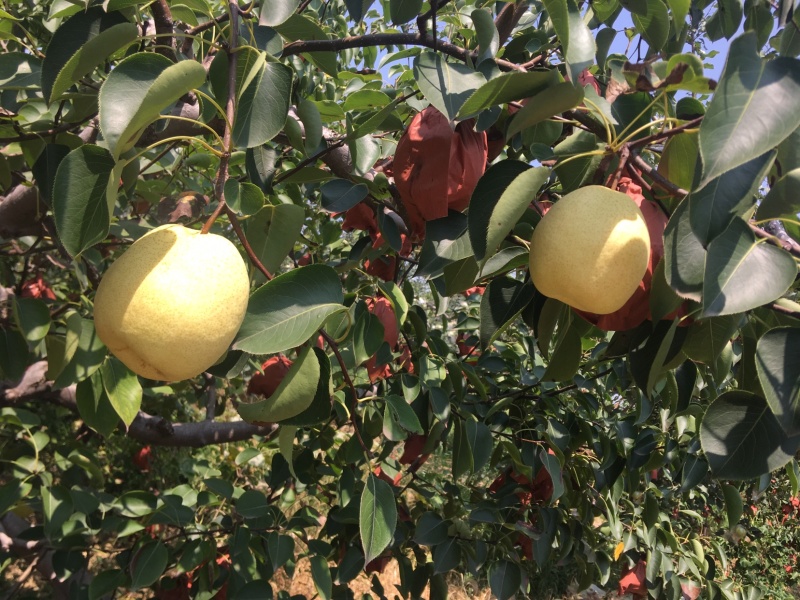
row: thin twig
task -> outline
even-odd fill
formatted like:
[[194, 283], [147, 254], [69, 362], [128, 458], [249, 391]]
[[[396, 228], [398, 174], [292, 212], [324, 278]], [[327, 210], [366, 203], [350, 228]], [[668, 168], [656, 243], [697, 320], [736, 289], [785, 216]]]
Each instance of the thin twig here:
[[225, 210], [233, 229], [243, 246], [247, 255], [254, 266], [269, 280], [273, 279], [274, 275], [267, 270], [255, 253], [248, 241], [242, 229], [238, 219], [235, 213], [230, 207], [226, 205]]
[[277, 184], [286, 179], [298, 171], [319, 159], [334, 150], [344, 145], [344, 140], [340, 140], [321, 150], [315, 154], [301, 161], [298, 165], [274, 178], [274, 183]]
[[234, 2], [229, 2], [229, 9], [231, 25], [230, 30], [230, 42], [226, 51], [228, 56], [228, 96], [226, 104], [226, 122], [223, 137], [223, 153], [221, 157], [217, 179], [215, 185], [215, 195], [218, 201], [218, 205], [201, 229], [201, 234], [207, 234], [217, 218], [225, 210], [226, 202], [224, 194], [224, 186], [227, 179], [229, 163], [233, 148], [232, 143], [232, 131], [235, 115], [237, 60], [237, 54], [234, 50], [238, 45], [238, 5]]
[[[417, 33], [379, 33], [354, 36], [337, 39], [298, 41], [285, 45], [281, 57], [321, 51], [338, 51], [353, 48], [380, 46], [413, 45], [431, 48], [465, 62], [469, 59], [475, 60], [477, 54], [455, 45], [447, 42], [437, 41], [434, 37]], [[518, 64], [502, 59], [494, 59], [499, 69], [507, 71], [523, 71]]]
[[340, 366], [341, 371], [352, 396], [352, 405], [350, 409], [352, 425], [358, 440], [367, 458], [371, 459], [371, 453], [369, 449], [366, 445], [361, 435], [357, 420], [358, 400], [357, 393], [353, 382], [350, 376], [336, 341], [325, 331], [320, 328], [319, 332], [333, 352]]
[[702, 121], [703, 117], [701, 116], [676, 127], [659, 132], [639, 139], [631, 142], [629, 144], [631, 148], [643, 147], [657, 141], [663, 141], [663, 140], [698, 126]]
[[640, 156], [634, 153], [630, 159], [636, 167], [648, 175], [653, 181], [653, 182], [672, 196], [682, 198], [686, 196], [689, 192], [681, 188], [664, 177], [655, 169], [650, 165]]
[[29, 141], [41, 139], [54, 136], [71, 130], [89, 121], [98, 115], [94, 113], [77, 122], [63, 123], [56, 127], [44, 131], [25, 133], [15, 136], [0, 138], [0, 143], [5, 144], [17, 142]]

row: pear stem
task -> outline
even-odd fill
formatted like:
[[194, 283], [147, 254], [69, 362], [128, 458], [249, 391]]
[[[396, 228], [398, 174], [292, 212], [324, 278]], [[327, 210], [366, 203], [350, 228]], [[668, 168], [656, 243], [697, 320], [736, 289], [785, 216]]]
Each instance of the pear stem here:
[[218, 201], [218, 205], [203, 226], [200, 234], [207, 234], [216, 220], [226, 207], [226, 202], [224, 194], [224, 186], [227, 179], [229, 162], [233, 148], [232, 141], [232, 128], [235, 117], [237, 58], [236, 47], [238, 46], [239, 10], [236, 2], [229, 2], [228, 7], [230, 15], [230, 40], [226, 50], [228, 61], [228, 94], [226, 106], [226, 122], [223, 137], [223, 152], [220, 158], [220, 163], [215, 186], [215, 195]]

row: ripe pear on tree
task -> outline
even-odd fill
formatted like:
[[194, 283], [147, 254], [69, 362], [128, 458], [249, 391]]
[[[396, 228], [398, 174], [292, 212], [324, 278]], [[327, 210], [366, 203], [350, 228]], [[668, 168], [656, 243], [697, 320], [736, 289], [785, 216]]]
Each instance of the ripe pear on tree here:
[[237, 248], [224, 237], [171, 224], [156, 228], [135, 242], [108, 270], [99, 285], [95, 300], [94, 315], [97, 333], [112, 353], [137, 374], [154, 380], [179, 381], [196, 376], [215, 364], [231, 344], [244, 318], [249, 298], [249, 279], [246, 266]]
[[622, 307], [638, 287], [647, 268], [650, 254], [650, 238], [644, 217], [634, 201], [625, 194], [600, 186], [593, 185], [582, 188], [566, 195], [553, 205], [535, 229], [531, 239], [530, 270], [533, 283], [544, 295], [560, 300], [573, 308], [598, 314], [612, 313]]

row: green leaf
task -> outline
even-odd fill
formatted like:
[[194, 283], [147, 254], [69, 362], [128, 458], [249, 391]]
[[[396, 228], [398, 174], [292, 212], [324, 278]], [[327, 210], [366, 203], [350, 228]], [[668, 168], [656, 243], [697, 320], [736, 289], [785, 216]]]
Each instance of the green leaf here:
[[423, 0], [390, 0], [389, 6], [390, 12], [391, 22], [396, 25], [402, 25], [415, 18], [420, 13], [423, 4]]
[[297, 113], [304, 126], [305, 138], [305, 150], [306, 154], [310, 154], [319, 146], [322, 139], [323, 129], [321, 116], [315, 103], [304, 98], [299, 104], [297, 108]]
[[548, 502], [554, 502], [563, 495], [565, 489], [563, 481], [563, 477], [561, 464], [556, 456], [548, 452], [542, 447], [539, 453], [539, 457], [550, 476], [553, 486], [553, 492]]
[[38, 344], [47, 334], [50, 328], [51, 323], [49, 310], [46, 304], [42, 300], [33, 298], [18, 298], [14, 295], [13, 300], [13, 312], [15, 323], [26, 339], [32, 346]]
[[688, 198], [691, 228], [700, 242], [707, 247], [710, 242], [725, 231], [732, 221], [744, 215], [753, 207], [758, 188], [772, 165], [776, 152], [773, 150], [719, 176], [698, 190], [692, 191]]
[[577, 371], [582, 357], [582, 351], [581, 336], [575, 324], [570, 324], [560, 335], [544, 374], [542, 376], [542, 381], [562, 381], [571, 380]]
[[258, 519], [267, 516], [271, 513], [272, 509], [271, 503], [264, 494], [264, 493], [258, 490], [246, 490], [236, 501], [236, 512], [245, 519]]
[[80, 416], [84, 423], [105, 437], [110, 436], [118, 425], [120, 418], [110, 401], [103, 387], [103, 382], [101, 374], [97, 372], [90, 377], [77, 384], [76, 391], [76, 402]]
[[698, 152], [698, 136], [697, 132], [680, 133], [672, 137], [667, 141], [658, 166], [658, 173], [660, 174], [680, 188], [689, 190], [692, 186]]
[[576, 190], [591, 179], [601, 160], [601, 156], [597, 155], [578, 157], [576, 155], [603, 149], [605, 145], [599, 143], [595, 135], [582, 129], [578, 129], [557, 145], [553, 150], [558, 157], [563, 158], [575, 156], [576, 158], [567, 162], [561, 161], [555, 166], [555, 170], [562, 185], [564, 194]]
[[741, 495], [738, 488], [730, 484], [723, 484], [721, 486], [725, 503], [728, 522], [728, 527], [730, 528], [738, 524], [743, 512], [743, 504]]
[[520, 569], [518, 565], [509, 561], [501, 561], [492, 566], [490, 571], [489, 578], [491, 590], [498, 600], [508, 600], [516, 595], [519, 591], [522, 581], [522, 577]]
[[257, 75], [241, 93], [237, 110], [233, 133], [234, 143], [239, 147], [249, 148], [259, 146], [272, 139], [282, 130], [288, 113], [293, 73], [289, 67], [281, 63], [265, 62]]
[[113, 206], [116, 196], [110, 200], [108, 189], [116, 163], [106, 149], [87, 143], [70, 152], [61, 162], [56, 173], [53, 189], [53, 209], [56, 227], [59, 237], [66, 250], [75, 258], [85, 250], [106, 237], [110, 227], [110, 214], [109, 205]]
[[110, 402], [120, 419], [129, 427], [138, 413], [142, 399], [142, 389], [137, 376], [118, 360], [110, 355], [100, 368], [103, 385]]
[[294, 552], [295, 546], [294, 539], [290, 536], [271, 531], [266, 536], [266, 546], [272, 567], [275, 572], [290, 560], [294, 558]]
[[47, 102], [51, 103], [65, 92], [67, 88], [101, 64], [112, 54], [134, 40], [138, 33], [136, 25], [127, 21], [120, 12], [107, 12], [98, 7], [94, 7], [86, 11], [77, 13], [62, 23], [52, 36], [42, 66], [42, 91]]
[[224, 194], [226, 202], [234, 211], [240, 215], [250, 215], [258, 212], [264, 205], [264, 194], [258, 186], [252, 183], [246, 182], [240, 182], [234, 178], [230, 178], [225, 182], [224, 189]]
[[706, 22], [706, 31], [711, 41], [717, 41], [723, 38], [730, 39], [737, 31], [741, 23], [743, 16], [743, 8], [741, 0], [719, 0], [717, 3], [717, 11], [708, 18]]
[[423, 52], [414, 60], [414, 75], [421, 91], [434, 107], [444, 114], [451, 121], [455, 119], [464, 103], [486, 80], [482, 74], [471, 69], [465, 65], [457, 63], [446, 62], [441, 55], [431, 52]]
[[333, 179], [326, 182], [320, 186], [321, 200], [322, 208], [327, 211], [333, 213], [339, 213], [344, 212], [355, 206], [365, 198], [369, 192], [368, 187], [362, 183], [355, 184], [347, 180], [341, 179]]
[[701, 301], [706, 257], [707, 252], [692, 230], [690, 219], [689, 202], [683, 201], [673, 213], [664, 232], [664, 250], [665, 278], [670, 287], [681, 297], [697, 301]]
[[459, 110], [457, 118], [464, 119], [477, 115], [483, 111], [494, 106], [530, 97], [562, 81], [557, 70], [553, 69], [548, 71], [516, 72], [503, 74], [488, 81], [475, 90], [463, 104]]
[[19, 90], [30, 89], [39, 87], [42, 60], [37, 57], [20, 52], [4, 52], [0, 57], [0, 90]]
[[342, 288], [337, 273], [326, 265], [309, 265], [277, 277], [254, 292], [251, 296], [246, 314], [233, 348], [254, 354], [270, 354], [286, 350], [302, 344], [333, 314], [344, 310]]
[[415, 276], [435, 277], [441, 274], [447, 265], [473, 256], [473, 252], [467, 231], [468, 223], [468, 217], [461, 213], [451, 212], [447, 217], [426, 222], [426, 233], [419, 259], [419, 263]]
[[672, 18], [674, 25], [674, 29], [679, 32], [683, 27], [691, 5], [691, 0], [667, 0], [667, 3], [672, 13]]
[[760, 382], [770, 409], [783, 430], [789, 435], [797, 435], [800, 431], [800, 328], [783, 327], [770, 330], [759, 339], [756, 350], [755, 362]]
[[537, 94], [521, 109], [514, 115], [506, 132], [506, 139], [510, 139], [517, 133], [535, 125], [553, 116], [575, 107], [584, 99], [584, 93], [582, 89], [568, 82], [561, 82]]
[[459, 565], [461, 560], [461, 550], [456, 537], [449, 537], [444, 542], [432, 548], [433, 568], [434, 574], [445, 573], [455, 570]]
[[764, 399], [749, 392], [734, 390], [721, 394], [707, 409], [700, 430], [701, 445], [714, 475], [720, 478], [739, 480], [753, 479], [781, 467], [791, 460], [800, 445], [800, 438], [787, 436]]
[[374, 559], [382, 553], [392, 540], [397, 523], [397, 511], [394, 494], [390, 485], [369, 472], [361, 498], [360, 505], [359, 527], [365, 558], [365, 564], [369, 564]]
[[448, 539], [448, 530], [451, 524], [449, 520], [444, 520], [436, 514], [432, 512], [424, 512], [416, 525], [416, 530], [414, 540], [417, 544], [428, 546], [435, 546], [444, 542]]
[[385, 397], [386, 406], [390, 409], [393, 418], [402, 428], [411, 433], [422, 434], [424, 431], [416, 414], [413, 409], [406, 401], [403, 397], [394, 395], [389, 395]]
[[713, 365], [721, 355], [726, 345], [737, 332], [743, 316], [736, 314], [719, 317], [714, 317], [702, 320], [693, 324], [682, 347], [682, 351], [690, 358], [696, 362]]
[[268, 271], [273, 274], [278, 270], [298, 239], [305, 221], [305, 212], [302, 207], [291, 204], [281, 204], [276, 206], [265, 206], [250, 218], [245, 221], [244, 228], [247, 238], [256, 255]]
[[555, 31], [561, 44], [564, 59], [568, 65], [572, 81], [576, 81], [579, 73], [594, 62], [596, 47], [594, 36], [583, 18], [574, 2], [570, 0], [544, 0], [544, 5], [549, 15]]
[[493, 58], [496, 54], [499, 48], [499, 35], [491, 14], [487, 9], [474, 9], [470, 15], [477, 34], [478, 48], [478, 63], [484, 60]]
[[133, 557], [131, 569], [131, 589], [136, 590], [149, 586], [156, 582], [165, 570], [169, 561], [169, 552], [166, 546], [160, 542], [150, 542], [142, 547]]
[[331, 574], [327, 560], [324, 556], [316, 555], [310, 556], [310, 563], [313, 581], [319, 597], [325, 600], [330, 600], [333, 586]]
[[491, 431], [487, 425], [481, 422], [466, 420], [464, 423], [464, 435], [472, 457], [471, 472], [476, 473], [488, 463], [494, 447], [494, 442]]
[[0, 329], [0, 373], [2, 373], [4, 379], [16, 382], [22, 377], [28, 364], [29, 349], [25, 339], [21, 333], [15, 329]]
[[241, 417], [246, 421], [252, 423], [275, 423], [299, 415], [309, 407], [314, 399], [319, 385], [321, 371], [319, 361], [311, 346], [306, 346], [292, 365], [289, 371], [273, 394], [268, 398], [252, 403], [240, 403], [237, 409]]
[[[329, 38], [324, 29], [314, 20], [304, 15], [294, 14], [281, 24], [275, 27], [282, 37], [291, 42], [301, 40], [325, 40]], [[326, 51], [324, 52], [315, 52], [304, 54], [314, 64], [333, 78], [338, 78], [337, 59], [336, 52]]]
[[719, 85], [705, 115], [699, 131], [699, 147], [703, 165], [702, 178], [698, 185], [704, 185], [721, 174], [746, 163], [778, 145], [800, 125], [800, 63], [794, 59], [781, 57], [772, 60], [762, 59], [757, 52], [755, 32], [748, 32], [733, 40]]
[[530, 205], [537, 192], [547, 180], [551, 171], [544, 167], [532, 168], [520, 161], [504, 160], [490, 167], [478, 182], [472, 196], [468, 218], [469, 237], [476, 259], [482, 264], [495, 253], [507, 235], [511, 232]]
[[360, 364], [376, 354], [384, 340], [384, 326], [376, 316], [366, 310], [362, 310], [356, 319], [353, 331], [353, 352], [356, 364]]
[[491, 344], [514, 322], [517, 317], [530, 303], [534, 296], [535, 291], [533, 285], [529, 282], [524, 283], [503, 275], [492, 280], [486, 288], [481, 299], [480, 308], [480, 338], [481, 346], [485, 349]]
[[453, 428], [452, 465], [452, 476], [455, 481], [464, 474], [473, 471], [474, 460], [465, 431], [465, 425], [463, 419], [456, 419]]
[[100, 116], [100, 127], [112, 155], [115, 159], [134, 146], [146, 127], [159, 118], [161, 112], [188, 92], [203, 85], [206, 78], [206, 71], [199, 62], [188, 60], [175, 64], [158, 54], [148, 52], [131, 55], [116, 66], [111, 72], [101, 88], [99, 96]]
[[[88, 40], [73, 54], [69, 57], [65, 64], [61, 62], [65, 57], [60, 44], [56, 42], [56, 36], [62, 29], [58, 29], [51, 42], [51, 47], [59, 50], [46, 56], [42, 66], [42, 79], [43, 91], [49, 103], [61, 97], [71, 85], [77, 82], [83, 77], [91, 73], [94, 68], [100, 65], [114, 53], [135, 40], [138, 34], [136, 24], [124, 22], [107, 28], [99, 33], [92, 31]], [[54, 81], [50, 81], [52, 70], [62, 66]], [[74, 19], [83, 15], [79, 14], [72, 18]], [[55, 59], [50, 59], [54, 53]]]
[[306, 427], [319, 424], [329, 418], [331, 414], [332, 405], [331, 398], [332, 394], [331, 367], [330, 359], [324, 351], [314, 346], [313, 350], [316, 355], [320, 368], [319, 380], [316, 392], [311, 404], [304, 411], [297, 415], [289, 418], [282, 421], [282, 429], [286, 429], [287, 425]]
[[800, 211], [800, 168], [796, 168], [787, 173], [772, 185], [769, 192], [759, 205], [757, 211], [757, 216], [759, 220], [786, 218], [794, 219], [796, 214]]
[[82, 319], [78, 346], [72, 358], [56, 379], [54, 383], [54, 388], [59, 389], [84, 380], [89, 377], [101, 367], [107, 354], [107, 349], [97, 335], [95, 330], [94, 323], [90, 320]]
[[670, 27], [670, 21], [667, 7], [662, 0], [647, 0], [644, 4], [646, 10], [640, 13], [632, 12], [631, 16], [637, 32], [641, 34], [653, 51], [658, 51], [662, 49], [666, 43], [669, 37]]
[[378, 286], [382, 293], [390, 302], [397, 320], [398, 326], [398, 330], [401, 330], [406, 320], [409, 309], [408, 301], [399, 286], [393, 282], [379, 282]]
[[702, 317], [745, 312], [781, 297], [792, 284], [797, 274], [797, 267], [791, 255], [777, 247], [756, 241], [755, 235], [744, 221], [736, 218], [728, 228], [709, 245], [703, 284]]
[[299, 0], [273, 0], [267, 5], [262, 5], [259, 12], [259, 25], [273, 27], [282, 24], [294, 14], [299, 4]]

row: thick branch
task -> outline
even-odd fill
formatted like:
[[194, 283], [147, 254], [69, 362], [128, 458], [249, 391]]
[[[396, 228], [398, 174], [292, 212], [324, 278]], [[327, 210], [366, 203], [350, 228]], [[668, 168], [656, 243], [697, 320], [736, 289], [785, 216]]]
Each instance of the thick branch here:
[[[338, 51], [353, 48], [379, 46], [415, 45], [431, 48], [465, 62], [469, 59], [476, 59], [476, 54], [450, 43], [435, 39], [434, 37], [417, 33], [379, 33], [328, 40], [313, 40], [292, 42], [284, 47], [282, 57], [311, 52], [328, 51]], [[500, 69], [505, 71], [522, 70], [517, 64], [501, 59], [494, 59]]]
[[[215, 444], [243, 441], [257, 435], [267, 437], [274, 435], [277, 430], [277, 425], [258, 426], [242, 421], [225, 422], [209, 421], [186, 423], [173, 423], [165, 419], [140, 411], [128, 429], [127, 435], [145, 444], [179, 447], [200, 447]], [[47, 361], [39, 361], [28, 367], [22, 379], [12, 387], [4, 387], [0, 383], [0, 405], [18, 403], [31, 400], [49, 400], [77, 412], [75, 385], [62, 389], [53, 389], [53, 381], [46, 381]]]

